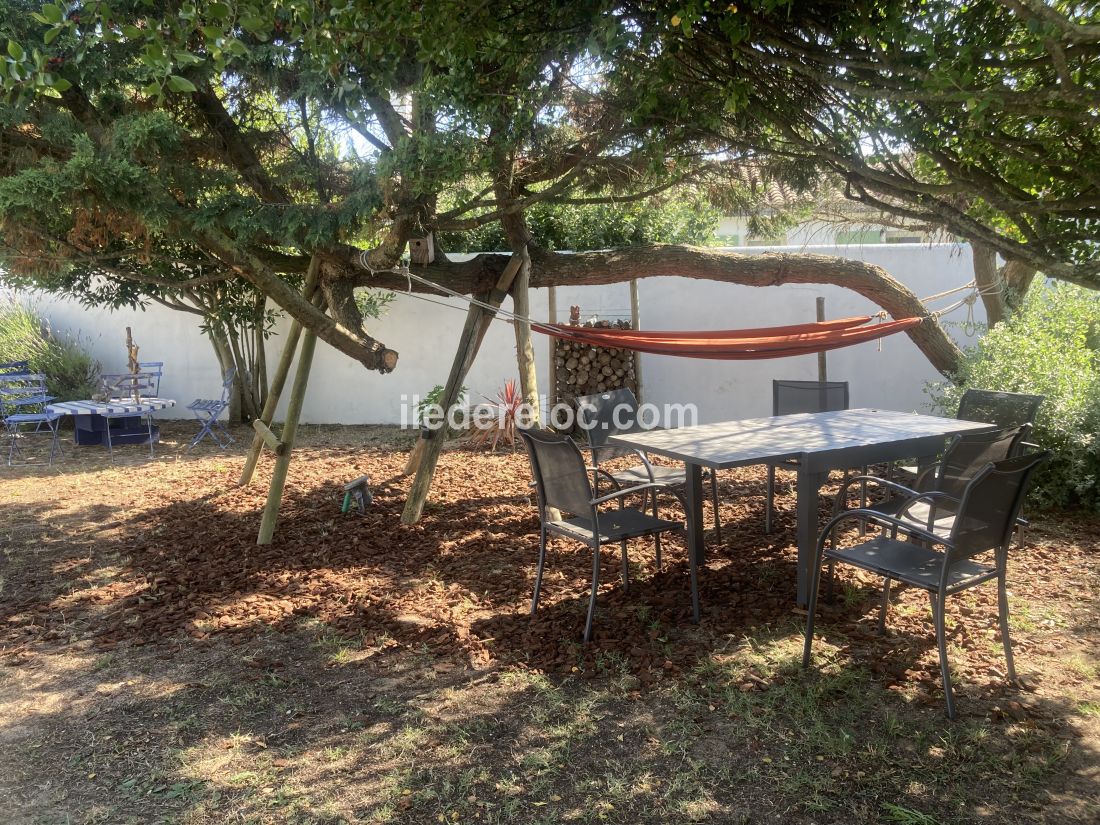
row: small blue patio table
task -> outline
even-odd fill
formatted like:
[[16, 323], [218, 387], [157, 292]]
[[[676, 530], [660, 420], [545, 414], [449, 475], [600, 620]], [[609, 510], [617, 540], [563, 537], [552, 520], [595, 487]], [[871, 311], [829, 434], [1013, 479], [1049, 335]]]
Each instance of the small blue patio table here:
[[52, 403], [46, 406], [47, 413], [58, 415], [74, 415], [79, 431], [81, 424], [93, 421], [93, 416], [97, 416], [104, 420], [104, 438], [111, 458], [113, 461], [113, 448], [110, 423], [112, 419], [123, 418], [144, 417], [147, 423], [146, 434], [150, 452], [150, 457], [154, 455], [154, 444], [159, 435], [153, 424], [153, 412], [174, 406], [176, 402], [170, 399], [156, 398], [145, 398], [138, 402], [119, 399], [113, 399], [109, 402], [82, 400]]

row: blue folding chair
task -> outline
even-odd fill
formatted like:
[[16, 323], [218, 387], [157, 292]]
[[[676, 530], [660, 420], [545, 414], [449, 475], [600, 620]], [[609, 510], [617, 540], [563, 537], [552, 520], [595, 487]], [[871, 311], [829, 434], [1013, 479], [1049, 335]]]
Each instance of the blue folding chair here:
[[[8, 466], [14, 466], [16, 455], [22, 456], [22, 465], [52, 465], [55, 455], [61, 451], [58, 438], [61, 415], [48, 412], [47, 405], [55, 398], [47, 394], [44, 374], [12, 373], [0, 375], [0, 412], [9, 441]], [[39, 434], [49, 435], [51, 445], [47, 462], [27, 460], [20, 443], [27, 438]]]
[[221, 397], [217, 399], [197, 399], [186, 407], [193, 413], [200, 424], [200, 429], [187, 448], [189, 450], [197, 445], [207, 434], [223, 449], [234, 441], [228, 430], [218, 417], [229, 406], [231, 393], [236, 370], [233, 366], [227, 371], [223, 382]]
[[154, 397], [159, 397], [160, 385], [163, 374], [164, 362], [139, 362], [140, 371], [150, 376], [154, 379], [151, 396]]
[[130, 400], [137, 399], [158, 397], [159, 387], [159, 377], [156, 373], [144, 372], [134, 373], [108, 374], [101, 375], [102, 393], [106, 400]]

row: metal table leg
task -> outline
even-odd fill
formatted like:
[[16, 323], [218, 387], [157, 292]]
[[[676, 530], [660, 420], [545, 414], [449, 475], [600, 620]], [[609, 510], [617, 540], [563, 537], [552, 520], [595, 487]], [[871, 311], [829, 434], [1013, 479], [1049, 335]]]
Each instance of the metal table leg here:
[[811, 566], [813, 562], [815, 546], [818, 535], [818, 498], [820, 489], [826, 478], [828, 473], [807, 471], [804, 462], [799, 465], [797, 476], [797, 539], [798, 551], [797, 574], [797, 604], [801, 607], [807, 606], [809, 597], [809, 589], [812, 578]]
[[697, 565], [702, 565], [705, 559], [704, 544], [703, 506], [704, 500], [702, 485], [702, 469], [700, 465], [688, 462], [686, 466], [687, 482], [685, 486], [687, 517], [687, 542], [689, 550]]

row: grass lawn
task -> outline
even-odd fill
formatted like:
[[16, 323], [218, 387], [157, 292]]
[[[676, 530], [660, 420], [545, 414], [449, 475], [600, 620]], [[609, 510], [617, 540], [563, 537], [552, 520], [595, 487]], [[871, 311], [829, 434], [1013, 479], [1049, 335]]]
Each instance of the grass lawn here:
[[[878, 582], [853, 571], [840, 571], [838, 597], [822, 607], [812, 672], [799, 670], [804, 615], [794, 609], [794, 494], [782, 484], [776, 532], [763, 536], [763, 471], [731, 471], [722, 477], [724, 542], [708, 532], [708, 563], [701, 573], [703, 623], [691, 625], [683, 542], [672, 537], [658, 572], [650, 542], [632, 544], [632, 587], [623, 593], [616, 552], [607, 550], [594, 642], [580, 645], [591, 559], [580, 545], [552, 542], [540, 612], [527, 615], [537, 548], [537, 523], [523, 454], [446, 451], [424, 519], [412, 528], [398, 523], [408, 480], [400, 475], [409, 439], [391, 428], [303, 428], [274, 545], [254, 546], [272, 458], [266, 454], [251, 488], [236, 488], [249, 429], [237, 428], [234, 448], [180, 453], [194, 427], [169, 421], [155, 462], [126, 447], [112, 466], [99, 448], [74, 448], [53, 468], [0, 468], [0, 823], [632, 823], [1062, 823], [1100, 820], [1100, 519], [1078, 514], [1039, 514], [1010, 561], [1011, 619], [1022, 686], [1006, 685], [992, 585], [949, 601], [948, 619], [960, 720], [944, 718], [934, 641], [925, 594], [900, 590], [884, 637], [876, 633]], [[376, 502], [367, 514], [340, 515], [341, 484], [369, 472]]]

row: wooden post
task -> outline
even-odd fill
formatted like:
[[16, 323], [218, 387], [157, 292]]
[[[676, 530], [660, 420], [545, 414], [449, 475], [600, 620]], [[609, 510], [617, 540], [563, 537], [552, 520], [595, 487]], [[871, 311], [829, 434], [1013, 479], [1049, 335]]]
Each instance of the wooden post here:
[[[631, 325], [634, 330], [640, 329], [640, 306], [638, 284], [637, 279], [632, 279], [629, 284], [630, 292]], [[643, 398], [643, 393], [641, 363], [641, 354], [636, 349], [632, 354], [634, 366], [635, 386], [635, 395], [640, 402]]]
[[285, 446], [285, 453], [277, 456], [256, 544], [263, 545], [271, 543], [277, 521], [279, 508], [290, 462], [306, 391], [317, 339], [314, 333], [308, 330], [304, 334], [294, 382], [291, 390], [286, 417], [279, 441]]
[[[549, 363], [548, 378], [549, 382], [548, 395], [549, 403], [552, 409], [558, 402], [557, 383], [557, 339], [548, 335]], [[556, 287], [550, 286], [548, 290], [548, 321], [552, 324], [557, 322], [557, 310]]]
[[[287, 336], [280, 359], [270, 385], [270, 389], [259, 419], [265, 426], [270, 427], [293, 361], [302, 329], [301, 323], [295, 320], [292, 324]], [[250, 482], [264, 444], [262, 436], [257, 432], [249, 449], [239, 482], [239, 486], [247, 486]], [[319, 305], [321, 298], [316, 288], [319, 280], [319, 258], [314, 257], [311, 261], [303, 291], [304, 297]]]
[[252, 423], [253, 428], [263, 441], [266, 446], [270, 449], [278, 456], [284, 455], [286, 451], [286, 444], [280, 441], [273, 431], [259, 420], [254, 420]]
[[531, 261], [525, 245], [518, 253], [522, 259], [519, 270], [511, 289], [513, 300], [513, 312], [517, 317], [513, 322], [517, 347], [517, 365], [519, 376], [521, 393], [524, 403], [528, 405], [532, 414], [532, 423], [537, 424], [541, 418], [539, 406], [536, 365], [529, 321], [521, 320], [530, 318], [529, 282], [531, 266]]
[[[498, 307], [506, 296], [522, 264], [521, 256], [513, 253], [492, 292], [478, 297], [495, 308], [491, 311], [471, 304], [441, 400], [442, 409], [446, 415], [456, 402], [464, 379], [470, 368]], [[421, 517], [444, 440], [446, 427], [429, 430], [429, 437], [425, 439], [424, 449], [401, 519], [404, 524], [415, 524]]]
[[[826, 353], [823, 351], [817, 354], [818, 374], [818, 379], [821, 383], [827, 381], [827, 366]], [[816, 297], [816, 318], [819, 323], [825, 321], [825, 297]]]

